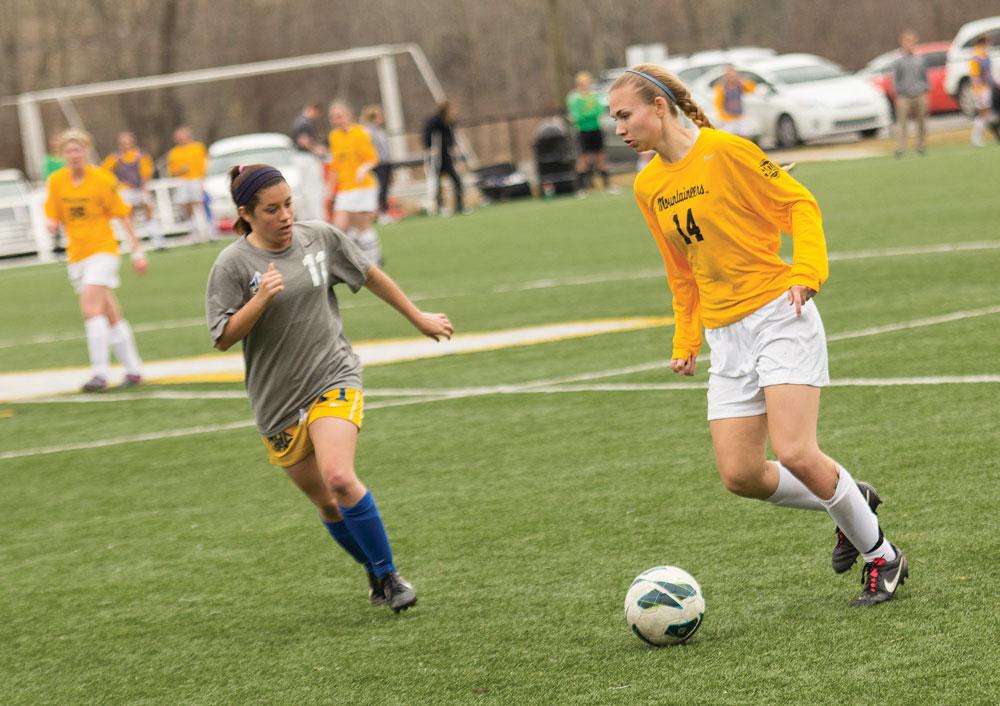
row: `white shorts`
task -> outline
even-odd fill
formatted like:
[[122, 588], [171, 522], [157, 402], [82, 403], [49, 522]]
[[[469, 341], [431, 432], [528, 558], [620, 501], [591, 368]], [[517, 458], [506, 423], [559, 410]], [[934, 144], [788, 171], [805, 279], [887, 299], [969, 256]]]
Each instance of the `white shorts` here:
[[992, 90], [988, 87], [975, 89], [973, 91], [975, 107], [980, 110], [989, 110], [992, 106]]
[[179, 204], [198, 203], [203, 203], [203, 186], [201, 180], [190, 180], [180, 179], [176, 187], [174, 194], [175, 202]]
[[795, 307], [789, 304], [787, 291], [743, 319], [727, 326], [705, 330], [705, 337], [711, 349], [708, 394], [708, 420], [761, 415], [767, 413], [763, 388], [771, 385], [794, 384], [822, 387], [829, 383], [828, 358], [824, 327], [817, 308], [811, 299], [803, 306], [801, 316], [796, 316]]
[[145, 190], [141, 188], [136, 189], [130, 188], [122, 188], [119, 192], [124, 202], [133, 208], [145, 205], [147, 202]]
[[334, 207], [334, 211], [341, 211], [357, 213], [373, 212], [377, 210], [377, 189], [373, 188], [363, 188], [337, 192]]
[[114, 289], [119, 287], [120, 283], [118, 274], [120, 259], [119, 255], [107, 253], [97, 253], [80, 261], [68, 264], [68, 273], [70, 281], [75, 291], [80, 293], [84, 285], [98, 285]]

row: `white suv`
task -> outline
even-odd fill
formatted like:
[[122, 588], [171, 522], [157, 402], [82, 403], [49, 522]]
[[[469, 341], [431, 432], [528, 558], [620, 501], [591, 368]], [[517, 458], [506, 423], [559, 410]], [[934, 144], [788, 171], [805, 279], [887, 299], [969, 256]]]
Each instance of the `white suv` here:
[[990, 41], [989, 55], [995, 80], [1000, 81], [1000, 15], [967, 23], [960, 28], [948, 51], [944, 87], [946, 92], [957, 99], [963, 112], [969, 116], [975, 115], [976, 111], [971, 91], [970, 62], [973, 56], [972, 42], [980, 36], [986, 36]]

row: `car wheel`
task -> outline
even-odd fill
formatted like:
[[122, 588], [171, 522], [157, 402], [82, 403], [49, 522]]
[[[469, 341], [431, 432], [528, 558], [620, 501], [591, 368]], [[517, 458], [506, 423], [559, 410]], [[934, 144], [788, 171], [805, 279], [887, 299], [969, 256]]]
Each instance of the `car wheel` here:
[[872, 129], [863, 130], [859, 133], [863, 139], [871, 139], [876, 137], [879, 131], [876, 127]]
[[961, 110], [967, 117], [975, 117], [978, 112], [976, 106], [970, 79], [964, 78], [960, 82], [957, 99]]
[[778, 146], [782, 148], [788, 148], [798, 145], [800, 141], [794, 121], [791, 116], [784, 114], [778, 118], [775, 135]]

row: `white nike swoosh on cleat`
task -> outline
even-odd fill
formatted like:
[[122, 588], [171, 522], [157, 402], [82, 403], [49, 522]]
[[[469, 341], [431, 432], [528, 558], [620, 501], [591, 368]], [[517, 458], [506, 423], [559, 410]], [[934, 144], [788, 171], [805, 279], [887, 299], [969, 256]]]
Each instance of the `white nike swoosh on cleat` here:
[[890, 594], [894, 592], [900, 579], [902, 566], [900, 563], [900, 567], [897, 570], [895, 576], [890, 583], [888, 577], [885, 582], [885, 588]]

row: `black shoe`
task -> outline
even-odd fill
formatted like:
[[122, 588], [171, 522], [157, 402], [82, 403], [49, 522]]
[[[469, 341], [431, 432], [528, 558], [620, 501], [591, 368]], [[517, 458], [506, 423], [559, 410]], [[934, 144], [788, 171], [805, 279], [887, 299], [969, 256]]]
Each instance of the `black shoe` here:
[[[832, 553], [832, 566], [834, 571], [839, 574], [847, 571], [852, 567], [858, 556], [859, 552], [839, 528], [835, 530], [837, 541]], [[877, 508], [882, 502], [880, 497], [871, 485], [863, 481], [855, 482], [874, 514]]]
[[371, 571], [367, 571], [367, 575], [370, 588], [369, 593], [369, 599], [371, 606], [375, 607], [385, 605], [387, 602], [380, 580]]
[[415, 605], [417, 597], [412, 585], [400, 576], [398, 572], [394, 571], [380, 578], [380, 586], [385, 599], [394, 612], [398, 613]]
[[897, 557], [891, 563], [880, 557], [864, 565], [862, 575], [862, 583], [863, 589], [861, 595], [853, 601], [852, 606], [857, 607], [874, 605], [890, 600], [894, 595], [898, 587], [903, 584], [908, 576], [908, 563], [905, 557], [898, 548], [892, 545]]

